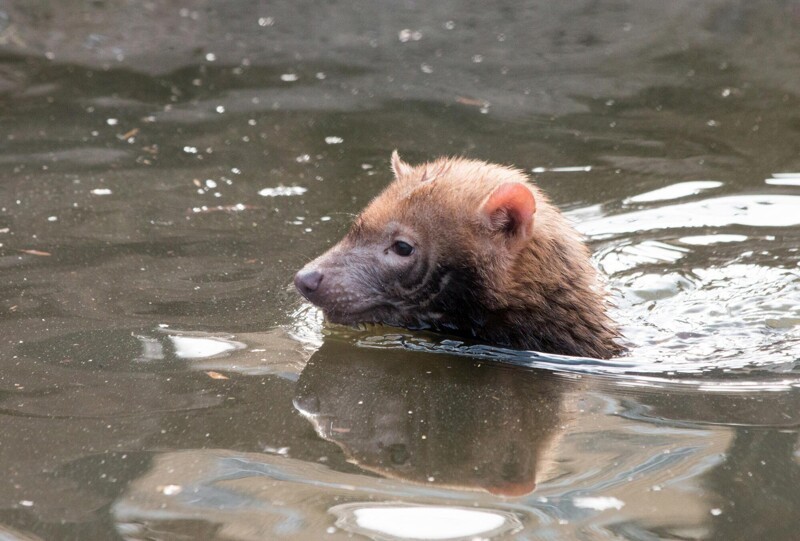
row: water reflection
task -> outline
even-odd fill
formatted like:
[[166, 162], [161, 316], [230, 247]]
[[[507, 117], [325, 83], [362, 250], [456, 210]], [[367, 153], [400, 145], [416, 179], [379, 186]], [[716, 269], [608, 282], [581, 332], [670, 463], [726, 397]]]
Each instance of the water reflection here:
[[311, 359], [301, 374], [293, 404], [310, 421], [320, 436], [339, 445], [350, 459], [362, 468], [390, 477], [429, 485], [481, 491], [515, 498], [530, 493], [550, 472], [559, 436], [566, 430], [568, 394], [575, 393], [575, 385], [547, 373], [519, 370], [484, 362], [465, 359], [434, 360], [414, 352], [400, 351], [388, 358], [377, 360], [375, 352], [328, 340]]
[[[80, 382], [69, 387], [38, 384], [5, 398], [4, 428], [29, 437], [4, 443], [0, 458], [16, 465], [5, 503], [19, 509], [32, 493], [30, 512], [45, 520], [68, 515], [75, 521], [110, 507], [117, 534], [128, 539], [190, 535], [200, 539], [343, 538], [356, 532], [379, 539], [413, 537], [427, 524], [411, 521], [407, 513], [428, 517], [430, 529], [438, 518], [466, 509], [475, 511], [474, 531], [485, 538], [506, 536], [520, 528], [528, 535], [572, 539], [589, 527], [599, 535], [644, 538], [655, 535], [718, 538], [771, 512], [776, 538], [795, 526], [792, 481], [797, 475], [797, 432], [800, 391], [768, 392], [759, 387], [745, 394], [733, 386], [705, 388], [629, 386], [634, 377], [571, 376], [504, 365], [487, 359], [431, 355], [423, 351], [377, 349], [329, 335], [296, 379], [245, 370], [281, 333], [215, 334], [163, 329], [88, 333], [32, 341], [17, 349], [29, 361], [7, 377]], [[247, 345], [211, 357], [179, 358], [173, 350], [174, 337]], [[141, 362], [142, 336], [160, 342], [166, 358]], [[229, 381], [211, 380], [194, 366], [211, 362], [231, 376]], [[744, 514], [736, 511], [757, 493], [766, 503]], [[65, 440], [56, 457], [48, 452], [51, 439]], [[80, 501], [65, 500], [63, 494], [79, 491]], [[79, 353], [92, 355], [92, 362], [77, 362]], [[48, 431], [34, 430], [45, 422]]]
[[[726, 424], [756, 422], [762, 407], [775, 412], [776, 433], [794, 427], [793, 402], [785, 402], [786, 393], [753, 394], [752, 410], [741, 410], [742, 396], [736, 393], [697, 393], [692, 389], [652, 389], [617, 387], [615, 379], [565, 377], [548, 372], [506, 366], [482, 360], [404, 351], [391, 356], [330, 337], [312, 357], [288, 395], [275, 377], [265, 388], [256, 378], [239, 379], [237, 395], [254, 404], [275, 404], [277, 392], [303, 412], [290, 440], [274, 430], [289, 417], [269, 415], [240, 424], [227, 421], [255, 408], [225, 408], [185, 424], [183, 441], [187, 448], [152, 453], [148, 468], [112, 504], [118, 531], [131, 539], [190, 530], [205, 538], [248, 539], [280, 536], [296, 540], [361, 533], [376, 539], [410, 538], [461, 508], [486, 513], [472, 518], [496, 520], [499, 530], [485, 529], [480, 536], [503, 535], [520, 527], [529, 535], [574, 539], [588, 526], [605, 537], [615, 532], [642, 539], [660, 533], [710, 535], [715, 531], [712, 509], [730, 513], [722, 501], [736, 472], [726, 468], [728, 449], [740, 435]], [[203, 432], [215, 432], [220, 447], [197, 448]], [[252, 441], [269, 441], [263, 452], [230, 450]], [[703, 482], [710, 476], [720, 476], [719, 488], [711, 490]], [[311, 428], [319, 435], [337, 445], [320, 445]], [[429, 517], [429, 523], [412, 522], [409, 515]], [[766, 466], [765, 477], [780, 475], [780, 470]], [[738, 407], [742, 414], [731, 416], [730, 410]]]
[[180, 359], [202, 359], [229, 354], [234, 350], [246, 348], [245, 344], [233, 340], [229, 337], [208, 335], [207, 333], [173, 332], [172, 333], [162, 332], [161, 336], [140, 334], [136, 335], [142, 346], [142, 353], [139, 359], [143, 361], [153, 361], [164, 360], [167, 355]]
[[466, 541], [478, 538], [483, 539], [490, 539], [498, 536], [511, 534], [522, 529], [522, 525], [515, 515], [494, 510], [455, 507], [385, 504], [375, 504], [367, 502], [332, 507], [330, 512], [338, 517], [336, 526], [346, 531], [367, 536], [373, 539], [384, 540], [431, 540]]
[[[372, 520], [376, 514], [402, 510], [409, 514], [429, 512], [437, 515], [474, 512], [472, 530], [486, 538], [517, 530], [522, 523], [534, 524], [547, 515], [536, 509], [494, 501], [488, 498], [466, 497], [456, 492], [432, 489], [419, 492], [400, 483], [358, 475], [333, 471], [326, 467], [292, 459], [252, 453], [234, 453], [224, 450], [191, 451], [163, 453], [155, 458], [150, 472], [133, 482], [127, 492], [113, 504], [112, 511], [117, 532], [127, 539], [140, 539], [152, 536], [176, 536], [189, 530], [198, 538], [246, 541], [278, 538], [301, 541], [312, 539], [350, 539], [354, 533], [365, 533], [368, 527], [374, 539], [387, 539], [388, 530], [393, 530], [391, 539], [400, 539], [402, 525], [385, 521], [376, 527]], [[421, 531], [425, 524], [405, 524], [405, 533]]]

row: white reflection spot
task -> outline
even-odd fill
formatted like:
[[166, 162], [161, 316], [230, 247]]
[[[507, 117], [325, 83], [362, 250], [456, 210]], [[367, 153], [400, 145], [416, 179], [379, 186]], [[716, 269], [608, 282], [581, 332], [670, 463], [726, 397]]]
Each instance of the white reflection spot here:
[[183, 488], [179, 485], [170, 484], [159, 488], [162, 493], [167, 496], [171, 496], [176, 495], [182, 492]]
[[403, 29], [398, 32], [398, 37], [399, 41], [405, 43], [411, 41], [417, 41], [421, 40], [423, 36], [421, 31], [417, 30], [412, 31], [411, 29]]
[[746, 241], [748, 237], [743, 235], [729, 234], [718, 234], [714, 235], [705, 235], [681, 237], [679, 241], [685, 244], [702, 246], [723, 243], [741, 242]]
[[180, 358], [204, 358], [213, 356], [236, 349], [236, 345], [224, 341], [208, 338], [204, 338], [184, 336], [170, 336], [169, 338], [173, 343], [176, 356]]
[[531, 170], [533, 173], [556, 172], [591, 172], [592, 168], [591, 164], [586, 166], [568, 166], [548, 168], [544, 167], [536, 167]]
[[430, 539], [443, 540], [478, 535], [499, 528], [507, 522], [504, 516], [485, 511], [477, 511], [462, 508], [433, 507], [380, 507], [356, 509], [354, 513], [357, 525], [365, 529], [404, 539]]
[[589, 220], [576, 224], [577, 229], [591, 237], [597, 238], [601, 236], [652, 230], [679, 228], [720, 227], [731, 225], [739, 225], [759, 227], [786, 227], [800, 224], [800, 197], [787, 195], [759, 195], [728, 196], [621, 214], [593, 220]]
[[675, 199], [697, 194], [702, 191], [715, 188], [722, 186], [722, 183], [718, 181], [692, 181], [690, 182], [684, 182], [675, 184], [628, 198], [623, 202], [628, 203], [637, 203], [658, 201]]
[[287, 187], [279, 186], [280, 187], [269, 188], [265, 188], [259, 191], [258, 194], [265, 197], [291, 196], [296, 195], [300, 195], [304, 194], [307, 190], [306, 188], [298, 186]]
[[622, 501], [613, 497], [577, 497], [573, 499], [573, 503], [576, 507], [596, 510], [601, 511], [611, 509], [619, 510], [626, 504]]
[[793, 186], [800, 186], [800, 172], [796, 173], [777, 173], [773, 174], [772, 178], [765, 179], [765, 183], [770, 185]]

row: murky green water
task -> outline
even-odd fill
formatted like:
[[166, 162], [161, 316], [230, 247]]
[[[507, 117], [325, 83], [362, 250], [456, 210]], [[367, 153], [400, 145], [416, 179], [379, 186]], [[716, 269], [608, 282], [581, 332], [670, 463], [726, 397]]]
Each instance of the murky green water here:
[[[800, 2], [608, 2], [490, 6], [480, 2], [394, 3], [124, 2], [0, 1], [0, 469], [0, 539], [474, 539], [796, 539], [800, 514]], [[289, 286], [294, 271], [341, 236], [352, 216], [389, 181], [388, 156], [397, 147], [411, 163], [452, 153], [525, 167], [586, 235], [616, 297], [616, 312], [633, 347], [630, 356], [608, 362], [579, 361], [456, 343], [438, 337], [378, 327], [359, 331], [328, 326]]]

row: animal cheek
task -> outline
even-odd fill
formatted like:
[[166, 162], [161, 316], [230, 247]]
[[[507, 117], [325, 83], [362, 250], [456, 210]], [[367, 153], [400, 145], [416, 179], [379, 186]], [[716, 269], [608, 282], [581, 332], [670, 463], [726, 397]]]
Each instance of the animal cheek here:
[[321, 285], [320, 290], [321, 296], [327, 299], [331, 302], [349, 302], [354, 298], [362, 296], [363, 292], [363, 288], [357, 279], [355, 280], [346, 273], [338, 272], [331, 272]]

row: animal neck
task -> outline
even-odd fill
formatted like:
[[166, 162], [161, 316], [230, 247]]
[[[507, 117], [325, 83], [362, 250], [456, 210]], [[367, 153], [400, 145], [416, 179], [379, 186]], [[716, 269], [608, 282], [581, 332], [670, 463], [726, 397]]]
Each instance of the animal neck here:
[[596, 271], [590, 264], [587, 250], [580, 241], [568, 238], [536, 239], [522, 251], [506, 272], [489, 302], [491, 306], [484, 328], [484, 339], [514, 348], [529, 349], [543, 352], [600, 358], [610, 358], [623, 350], [615, 341], [619, 334], [612, 320], [607, 314], [607, 302], [597, 283]]

